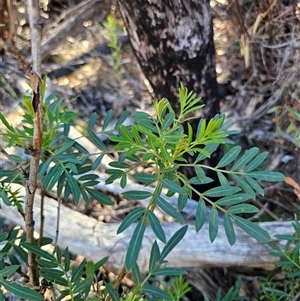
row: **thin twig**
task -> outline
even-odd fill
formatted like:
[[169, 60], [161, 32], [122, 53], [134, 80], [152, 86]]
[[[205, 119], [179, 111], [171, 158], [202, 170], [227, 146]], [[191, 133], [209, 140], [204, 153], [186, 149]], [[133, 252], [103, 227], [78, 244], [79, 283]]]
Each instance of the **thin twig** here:
[[13, 164], [15, 168], [19, 170], [21, 172], [25, 179], [28, 179], [28, 172], [24, 169], [23, 169], [21, 165], [12, 158], [5, 150], [1, 145], [0, 148], [0, 152]]

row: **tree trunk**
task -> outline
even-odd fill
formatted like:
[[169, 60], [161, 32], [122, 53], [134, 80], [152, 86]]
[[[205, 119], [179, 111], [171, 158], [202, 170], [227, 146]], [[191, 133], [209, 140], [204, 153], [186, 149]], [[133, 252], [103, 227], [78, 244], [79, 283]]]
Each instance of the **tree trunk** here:
[[[209, 0], [118, 0], [120, 10], [128, 32], [131, 43], [142, 70], [152, 86], [157, 99], [164, 97], [168, 98], [177, 113], [179, 108], [178, 91], [181, 82], [191, 91], [202, 97], [202, 101], [205, 105], [205, 109], [197, 112], [196, 117], [205, 117], [210, 118], [219, 112], [218, 88], [216, 78], [212, 20]], [[207, 176], [213, 178], [213, 182], [208, 184], [195, 186], [197, 190], [202, 192], [219, 184], [217, 175], [209, 169]], [[205, 164], [215, 167], [221, 155], [220, 147]], [[195, 176], [193, 168], [179, 168], [189, 178]], [[192, 126], [197, 129], [198, 119], [192, 120]], [[192, 198], [198, 199], [198, 195], [194, 192]], [[188, 162], [194, 159], [187, 156]]]
[[133, 48], [142, 70], [152, 86], [157, 98], [167, 97], [177, 111], [179, 105], [178, 98], [178, 89], [181, 81], [189, 90], [193, 90], [198, 95], [202, 97], [202, 101], [206, 104], [204, 111], [206, 117], [211, 117], [219, 112], [219, 105], [215, 66], [215, 58], [213, 36], [212, 20], [209, 1], [205, 0], [118, 0], [120, 8], [130, 39]]

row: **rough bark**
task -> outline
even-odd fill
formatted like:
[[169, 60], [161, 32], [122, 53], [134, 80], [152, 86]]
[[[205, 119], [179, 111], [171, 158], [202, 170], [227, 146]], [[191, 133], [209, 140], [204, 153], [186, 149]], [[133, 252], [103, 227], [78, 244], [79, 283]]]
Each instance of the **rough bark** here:
[[120, 10], [127, 28], [131, 43], [142, 70], [152, 86], [155, 94], [157, 98], [167, 97], [175, 107], [178, 107], [178, 89], [181, 81], [188, 89], [192, 90], [202, 97], [203, 102], [206, 103], [205, 115], [211, 117], [219, 112], [218, 92], [216, 79], [212, 21], [209, 1], [191, 0], [134, 0], [130, 1], [124, 0], [118, 0], [119, 4]]

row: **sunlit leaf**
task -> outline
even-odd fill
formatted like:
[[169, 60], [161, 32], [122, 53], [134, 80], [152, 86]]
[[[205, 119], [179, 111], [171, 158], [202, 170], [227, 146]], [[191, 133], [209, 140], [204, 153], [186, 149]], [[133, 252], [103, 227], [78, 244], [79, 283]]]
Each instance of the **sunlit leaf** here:
[[217, 165], [216, 168], [220, 168], [226, 166], [233, 161], [234, 161], [239, 154], [241, 150], [241, 147], [239, 146], [235, 146], [223, 156]]

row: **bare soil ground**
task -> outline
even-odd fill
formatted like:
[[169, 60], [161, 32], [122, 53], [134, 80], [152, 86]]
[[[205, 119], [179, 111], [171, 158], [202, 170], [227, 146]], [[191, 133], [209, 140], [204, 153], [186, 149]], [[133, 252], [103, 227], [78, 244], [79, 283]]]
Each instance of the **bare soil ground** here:
[[[294, 68], [299, 61], [299, 15], [296, 9], [296, 15], [291, 13], [292, 6], [285, 7], [283, 11], [278, 11], [278, 7], [272, 7], [265, 18], [259, 19], [259, 14], [264, 13], [270, 8], [271, 4], [265, 7], [261, 6], [260, 12], [254, 7], [245, 5], [247, 11], [239, 12], [234, 3], [212, 2], [213, 9], [216, 52], [216, 66], [220, 91], [222, 112], [234, 120], [234, 126], [242, 132], [235, 139], [245, 150], [256, 145], [263, 151], [270, 151], [267, 169], [280, 171], [300, 183], [299, 169], [300, 163], [299, 148], [290, 134], [283, 135], [279, 130], [279, 125], [284, 131], [294, 119], [290, 114], [280, 115], [283, 110], [268, 115], [268, 110], [276, 106], [290, 106], [299, 111], [299, 67]], [[139, 68], [126, 37], [122, 39], [121, 58], [119, 73], [112, 67], [110, 54], [111, 50], [107, 45], [107, 34], [102, 25], [102, 20], [92, 17], [80, 26], [73, 35], [71, 30], [58, 45], [44, 58], [43, 71], [49, 75], [52, 91], [57, 91], [68, 101], [68, 106], [81, 112], [79, 124], [86, 124], [92, 112], [99, 113], [99, 127], [108, 110], [113, 108], [115, 121], [125, 109], [132, 112], [133, 110], [152, 111], [151, 89]], [[255, 204], [261, 210], [251, 219], [255, 221], [290, 220], [299, 217], [299, 202], [291, 187], [282, 184], [265, 187], [265, 196], [256, 198]], [[28, 82], [24, 77], [18, 65], [9, 55], [5, 54], [0, 57], [0, 110], [12, 121], [18, 120], [20, 112], [18, 105], [21, 94], [26, 91]], [[224, 269], [204, 270], [196, 270], [190, 274], [190, 281], [194, 287], [212, 294], [220, 284], [224, 289], [231, 286], [239, 273], [244, 276], [243, 292], [248, 293], [258, 290], [256, 277], [264, 272], [244, 271], [228, 271]], [[130, 204], [119, 196], [113, 196], [118, 205], [107, 215], [107, 209], [96, 202], [75, 209], [104, 222], [122, 219], [134, 204]], [[17, 25], [17, 35], [14, 39], [15, 44], [24, 55], [29, 55], [29, 39], [27, 22], [21, 15], [21, 4], [18, 8], [19, 23]], [[264, 47], [267, 21], [274, 25], [278, 25], [273, 45], [279, 45], [275, 48]], [[49, 16], [48, 24], [68, 9], [66, 4], [53, 8], [44, 14]], [[247, 27], [245, 39], [250, 38], [243, 50], [250, 55], [249, 62], [240, 54], [241, 27]], [[285, 26], [283, 19], [294, 16]], [[254, 33], [248, 30], [254, 26], [258, 27]], [[292, 58], [288, 55], [288, 50], [293, 52]], [[280, 45], [289, 43], [283, 50]], [[298, 50], [293, 43], [298, 43]], [[190, 300], [197, 298], [191, 295]], [[249, 68], [244, 67], [249, 63]]]

